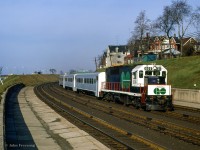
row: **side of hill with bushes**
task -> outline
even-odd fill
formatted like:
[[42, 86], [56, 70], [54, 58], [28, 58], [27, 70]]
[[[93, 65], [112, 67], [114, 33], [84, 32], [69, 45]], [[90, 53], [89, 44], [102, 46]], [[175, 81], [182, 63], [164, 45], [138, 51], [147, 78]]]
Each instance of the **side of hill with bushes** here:
[[[32, 75], [13, 75], [7, 76], [5, 80], [3, 81], [3, 85], [0, 84], [0, 95], [2, 95], [3, 92], [9, 87], [15, 84], [22, 83], [26, 86], [34, 86], [42, 83], [49, 82], [54, 82], [58, 81], [58, 75], [50, 75], [34, 74]], [[1, 97], [0, 98], [1, 100]]]

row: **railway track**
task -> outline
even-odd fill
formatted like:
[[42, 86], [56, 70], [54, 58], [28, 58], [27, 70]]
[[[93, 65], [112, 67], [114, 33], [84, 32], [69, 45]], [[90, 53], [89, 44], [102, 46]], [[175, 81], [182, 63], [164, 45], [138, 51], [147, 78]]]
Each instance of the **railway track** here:
[[[107, 106], [104, 104], [93, 101], [87, 100], [84, 98], [78, 97], [82, 100], [77, 100], [76, 96], [73, 94], [67, 93], [62, 89], [57, 88], [54, 86], [50, 86], [49, 89], [51, 89], [52, 94], [53, 92], [61, 94], [64, 98], [67, 94], [67, 96], [71, 96], [72, 99], [77, 102], [82, 104], [83, 105], [87, 105], [88, 107], [92, 107], [93, 109], [97, 109], [111, 115], [122, 119], [127, 120], [131, 123], [140, 125], [160, 132], [166, 134], [184, 141], [190, 143], [200, 146], [200, 131], [189, 128], [183, 126], [177, 125], [173, 123], [153, 118], [143, 116], [136, 114], [132, 113], [134, 112], [129, 112], [116, 108]], [[169, 112], [168, 116], [170, 114]]]
[[197, 124], [200, 124], [200, 117], [199, 116], [195, 116], [185, 113], [173, 112], [170, 111], [162, 113], [158, 112], [153, 112], [151, 113], [158, 114], [162, 114], [164, 116], [173, 118], [181, 120], [186, 121]]
[[192, 112], [199, 113], [200, 115], [200, 109], [196, 108], [187, 107], [185, 106], [181, 106], [175, 105], [175, 109], [181, 110], [185, 111], [186, 110], [190, 112]]
[[35, 92], [38, 97], [47, 103], [51, 105], [51, 107], [55, 109], [63, 115], [68, 118], [71, 117], [74, 123], [74, 118], [77, 125], [85, 129], [89, 132], [94, 134], [95, 132], [95, 136], [99, 139], [101, 136], [101, 141], [102, 141], [111, 147], [111, 149], [160, 149], [165, 149], [165, 147], [163, 147], [149, 140], [129, 132], [101, 119], [93, 115], [89, 114], [62, 101], [62, 98], [67, 98], [66, 96], [62, 95], [58, 95], [56, 90], [52, 89], [52, 85], [50, 83], [47, 87], [47, 85], [41, 85], [34, 88]]

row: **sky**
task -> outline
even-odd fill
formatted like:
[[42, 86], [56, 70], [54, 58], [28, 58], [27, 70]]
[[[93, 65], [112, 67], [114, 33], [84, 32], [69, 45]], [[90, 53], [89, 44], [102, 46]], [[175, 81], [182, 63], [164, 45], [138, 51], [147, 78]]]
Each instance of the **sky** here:
[[[49, 73], [49, 69], [56, 69], [58, 74], [60, 71], [67, 72], [72, 69], [77, 70], [95, 70], [95, 57], [102, 54], [109, 45], [125, 45], [130, 37], [134, 27], [134, 22], [141, 11], [145, 10], [147, 16], [150, 20], [154, 20], [163, 13], [163, 7], [171, 4], [171, 0], [0, 0], [0, 67], [4, 67], [2, 74], [29, 74], [35, 71], [41, 71], [44, 73]], [[200, 5], [199, 0], [190, 0], [187, 2], [195, 8]]]

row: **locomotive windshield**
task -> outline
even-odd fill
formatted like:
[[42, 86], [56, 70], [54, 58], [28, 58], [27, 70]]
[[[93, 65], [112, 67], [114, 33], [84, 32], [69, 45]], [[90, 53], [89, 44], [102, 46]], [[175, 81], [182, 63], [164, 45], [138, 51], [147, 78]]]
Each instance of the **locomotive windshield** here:
[[165, 77], [159, 76], [146, 76], [145, 79], [145, 84], [165, 84]]

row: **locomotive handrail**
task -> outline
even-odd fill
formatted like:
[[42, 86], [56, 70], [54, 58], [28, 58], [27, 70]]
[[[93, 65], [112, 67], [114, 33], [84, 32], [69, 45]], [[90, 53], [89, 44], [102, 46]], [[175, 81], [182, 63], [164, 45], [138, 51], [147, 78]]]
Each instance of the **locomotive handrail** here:
[[130, 85], [127, 89], [126, 87], [124, 88], [120, 86], [121, 82], [102, 82], [102, 89], [110, 90], [121, 91], [130, 92]]

